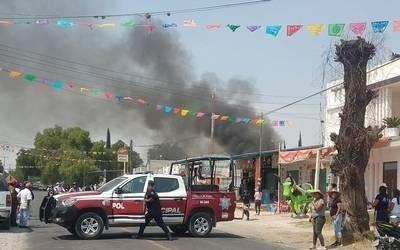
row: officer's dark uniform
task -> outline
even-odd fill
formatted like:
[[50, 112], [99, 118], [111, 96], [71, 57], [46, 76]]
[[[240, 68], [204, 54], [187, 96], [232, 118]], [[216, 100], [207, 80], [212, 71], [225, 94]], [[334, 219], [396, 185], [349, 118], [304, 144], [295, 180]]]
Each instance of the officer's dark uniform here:
[[157, 224], [167, 235], [170, 240], [170, 233], [162, 218], [162, 216], [160, 202], [159, 198], [156, 192], [154, 190], [152, 191], [147, 191], [145, 195], [145, 199], [150, 199], [150, 201], [146, 202], [146, 206], [147, 210], [145, 217], [145, 223], [141, 225], [138, 234], [138, 236], [143, 236], [144, 231], [146, 226], [149, 224], [152, 219], [154, 219]]

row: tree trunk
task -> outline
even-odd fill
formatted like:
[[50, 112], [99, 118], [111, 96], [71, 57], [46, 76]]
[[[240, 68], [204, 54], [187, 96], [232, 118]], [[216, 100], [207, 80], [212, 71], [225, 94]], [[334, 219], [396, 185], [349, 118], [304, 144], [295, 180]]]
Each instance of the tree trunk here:
[[365, 186], [364, 175], [368, 162], [371, 148], [378, 139], [383, 128], [364, 128], [366, 108], [368, 104], [375, 96], [375, 92], [371, 90], [367, 90], [366, 82], [367, 74], [367, 63], [375, 55], [375, 46], [361, 38], [355, 40], [345, 41], [342, 40], [340, 44], [336, 46], [336, 60], [344, 65], [344, 77], [345, 103], [341, 114], [339, 114], [341, 121], [339, 135], [331, 134], [331, 138], [334, 143], [338, 153], [334, 158], [331, 168], [333, 173], [339, 176], [341, 181], [340, 185], [343, 205], [346, 211], [344, 226], [346, 232], [351, 234], [358, 233], [363, 234], [369, 230], [369, 218], [367, 210], [367, 199], [365, 193]]

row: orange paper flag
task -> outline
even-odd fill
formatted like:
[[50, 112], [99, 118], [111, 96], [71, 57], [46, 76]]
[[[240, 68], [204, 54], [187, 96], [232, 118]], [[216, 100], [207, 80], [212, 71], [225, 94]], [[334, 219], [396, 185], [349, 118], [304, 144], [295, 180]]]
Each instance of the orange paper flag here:
[[11, 70], [9, 74], [9, 77], [13, 79], [15, 79], [21, 76], [23, 74], [20, 72], [15, 70]]

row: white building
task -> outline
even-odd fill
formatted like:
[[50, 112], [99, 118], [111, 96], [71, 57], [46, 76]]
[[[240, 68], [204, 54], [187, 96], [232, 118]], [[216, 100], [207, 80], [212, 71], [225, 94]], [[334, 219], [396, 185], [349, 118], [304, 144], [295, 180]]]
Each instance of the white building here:
[[[383, 119], [387, 117], [400, 117], [400, 59], [395, 59], [376, 67], [368, 71], [367, 78], [367, 83], [368, 87], [377, 91], [378, 97], [371, 101], [367, 108], [365, 126], [379, 126], [383, 125]], [[384, 182], [388, 185], [390, 190], [396, 188], [400, 189], [400, 136], [395, 136], [389, 137], [386, 129], [383, 133], [385, 138], [372, 149], [368, 167], [365, 174], [367, 196], [368, 200], [373, 200], [378, 190], [380, 184]], [[344, 103], [344, 89], [342, 84], [327, 91], [326, 96], [325, 124], [324, 133], [324, 146], [332, 146], [333, 144], [330, 139], [330, 134], [333, 132], [338, 133], [340, 126], [340, 120], [338, 115], [342, 110]], [[328, 83], [327, 88], [342, 83], [342, 80]]]

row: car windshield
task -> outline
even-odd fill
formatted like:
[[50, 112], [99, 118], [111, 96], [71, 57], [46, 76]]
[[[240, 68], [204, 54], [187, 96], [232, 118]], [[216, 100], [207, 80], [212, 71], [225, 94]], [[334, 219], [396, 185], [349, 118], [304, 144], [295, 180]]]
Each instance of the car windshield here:
[[100, 192], [105, 192], [111, 190], [116, 186], [123, 182], [123, 181], [127, 179], [127, 177], [118, 177], [114, 179], [105, 184], [97, 190]]

